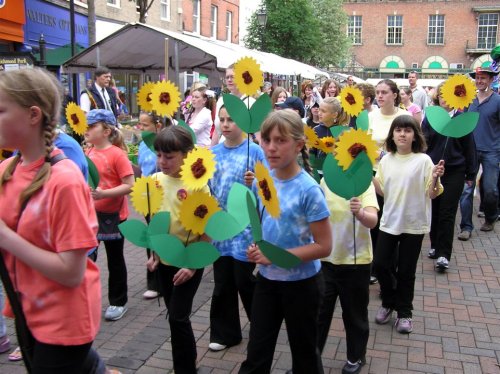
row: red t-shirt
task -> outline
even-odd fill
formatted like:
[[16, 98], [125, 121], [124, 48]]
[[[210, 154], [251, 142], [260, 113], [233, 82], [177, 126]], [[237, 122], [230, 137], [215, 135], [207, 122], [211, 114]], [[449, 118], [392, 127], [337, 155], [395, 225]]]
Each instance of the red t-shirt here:
[[[93, 341], [99, 329], [101, 314], [101, 290], [99, 270], [93, 262], [87, 259], [86, 269], [83, 281], [77, 287], [69, 288], [47, 278], [9, 253], [2, 251], [8, 269], [15, 288], [20, 292], [22, 306], [31, 332], [38, 341], [48, 344], [61, 345], [81, 345]], [[98, 226], [95, 211], [89, 189], [80, 170], [71, 160], [65, 159], [52, 166], [49, 180], [30, 199], [19, 221], [17, 233], [32, 244], [47, 251], [59, 253], [74, 250], [89, 250], [97, 245], [96, 234]], [[11, 180], [4, 183], [0, 196], [0, 217], [11, 229], [15, 229], [20, 213], [19, 194], [31, 183], [43, 162], [42, 158], [37, 161], [25, 166], [18, 164]], [[0, 164], [0, 176], [11, 161], [8, 160]], [[56, 148], [52, 155], [62, 152]]]
[[[116, 146], [112, 146], [105, 149], [99, 150], [93, 147], [86, 151], [87, 156], [91, 159], [96, 166], [99, 174], [99, 187], [104, 190], [116, 187], [122, 184], [122, 179], [133, 174], [132, 166], [127, 156], [123, 150]], [[120, 220], [125, 220], [128, 216], [128, 206], [126, 196], [95, 200], [94, 204], [97, 212], [109, 213], [120, 212]]]

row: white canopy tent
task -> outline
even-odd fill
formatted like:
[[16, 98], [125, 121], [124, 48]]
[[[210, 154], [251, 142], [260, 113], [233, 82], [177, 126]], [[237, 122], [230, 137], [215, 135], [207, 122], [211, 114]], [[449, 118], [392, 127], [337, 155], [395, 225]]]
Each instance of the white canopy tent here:
[[195, 71], [208, 75], [210, 85], [218, 86], [224, 69], [241, 58], [247, 56], [253, 57], [261, 66], [261, 70], [268, 73], [292, 76], [300, 75], [301, 77], [314, 79], [318, 75], [327, 74], [320, 70], [308, 65], [272, 54], [249, 49], [242, 46], [201, 37], [169, 31], [138, 23], [127, 24], [127, 25], [78, 54], [63, 64], [63, 71], [70, 73], [77, 73], [91, 71], [100, 65], [104, 65], [116, 72], [137, 71], [150, 74], [165, 72], [166, 60], [165, 56], [168, 51], [168, 73], [169, 77], [179, 76], [178, 73]]

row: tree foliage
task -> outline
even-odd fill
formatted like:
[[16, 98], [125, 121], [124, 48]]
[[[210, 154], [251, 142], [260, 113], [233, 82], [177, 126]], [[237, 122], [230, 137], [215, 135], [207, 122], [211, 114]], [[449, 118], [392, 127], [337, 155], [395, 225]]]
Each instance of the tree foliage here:
[[330, 65], [337, 65], [345, 59], [350, 43], [346, 35], [346, 29], [347, 17], [342, 7], [342, 0], [263, 0], [260, 5], [266, 8], [267, 22], [265, 28], [259, 25], [257, 19], [257, 11], [252, 15], [244, 42], [247, 47], [273, 53], [307, 63], [326, 68]]

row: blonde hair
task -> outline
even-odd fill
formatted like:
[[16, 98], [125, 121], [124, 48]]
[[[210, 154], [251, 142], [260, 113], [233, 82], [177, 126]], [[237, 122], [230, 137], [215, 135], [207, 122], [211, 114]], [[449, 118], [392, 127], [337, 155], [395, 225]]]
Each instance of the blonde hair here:
[[323, 100], [322, 103], [330, 105], [332, 109], [332, 113], [336, 113], [338, 114], [335, 120], [334, 124], [337, 125], [345, 126], [349, 124], [350, 120], [350, 116], [346, 113], [342, 107], [340, 102], [338, 98], [332, 97], [328, 97]]
[[312, 169], [309, 160], [309, 154], [306, 147], [305, 142], [304, 125], [299, 115], [294, 111], [290, 109], [281, 110], [272, 112], [264, 119], [261, 128], [261, 139], [265, 140], [269, 140], [271, 131], [275, 128], [277, 128], [280, 134], [285, 137], [290, 137], [296, 141], [304, 141], [304, 145], [301, 151], [304, 169], [310, 174], [312, 175]]
[[[62, 95], [62, 87], [53, 75], [45, 70], [37, 68], [20, 70], [6, 71], [0, 72], [0, 90], [18, 105], [24, 108], [38, 107], [42, 113], [42, 117], [39, 136], [43, 137], [45, 145], [45, 161], [33, 180], [20, 195], [20, 205], [25, 204], [44, 184], [49, 179], [51, 170], [50, 159], [50, 154], [54, 148], [53, 143], [56, 134], [55, 129], [59, 121]], [[0, 179], [0, 192], [3, 185], [11, 179], [14, 171], [21, 159], [21, 155], [19, 152], [6, 168]]]

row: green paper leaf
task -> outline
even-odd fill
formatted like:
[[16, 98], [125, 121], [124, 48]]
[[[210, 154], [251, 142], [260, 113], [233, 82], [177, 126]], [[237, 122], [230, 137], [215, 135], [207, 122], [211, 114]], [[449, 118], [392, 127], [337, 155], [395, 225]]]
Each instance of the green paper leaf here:
[[272, 106], [270, 96], [263, 93], [249, 109], [250, 113], [251, 120], [251, 124], [249, 133], [255, 133], [260, 131], [260, 128], [263, 121], [272, 110]]
[[348, 126], [342, 126], [338, 125], [340, 126], [332, 126], [330, 129], [330, 131], [332, 135], [334, 138], [338, 138], [343, 132], [350, 129]]
[[185, 128], [186, 129], [190, 132], [194, 145], [195, 144], [197, 143], [197, 139], [195, 134], [191, 127], [184, 122], [184, 121], [179, 119], [178, 121], [178, 125]]
[[373, 175], [371, 162], [365, 152], [361, 152], [353, 161], [350, 167], [345, 171], [338, 165], [338, 161], [334, 158], [332, 154], [328, 154], [323, 165], [323, 170], [325, 181], [329, 189], [336, 194], [348, 200], [354, 197], [360, 196], [370, 185]]
[[369, 121], [368, 112], [367, 110], [363, 110], [358, 116], [356, 119], [356, 123], [357, 129], [362, 129], [360, 130], [368, 131], [369, 127]]
[[278, 247], [266, 241], [261, 240], [257, 243], [259, 247], [262, 252], [274, 265], [287, 269], [294, 267], [300, 264], [301, 260], [299, 258], [288, 251]]
[[209, 218], [205, 227], [205, 233], [212, 239], [217, 241], [221, 241], [229, 239], [237, 235], [245, 229], [246, 225], [242, 226], [236, 219], [233, 215], [221, 210], [216, 212]]
[[217, 260], [220, 256], [219, 252], [212, 244], [207, 242], [202, 241], [200, 242], [196, 242], [189, 244], [185, 250], [185, 256], [184, 263], [183, 267], [194, 269], [200, 269], [211, 264]]
[[141, 133], [141, 137], [144, 142], [147, 146], [152, 152], [156, 153], [154, 146], [154, 142], [156, 137], [156, 134], [152, 132], [146, 131], [142, 131]]
[[262, 229], [258, 213], [254, 202], [251, 196], [251, 192], [247, 192], [246, 196], [247, 210], [249, 215], [253, 240], [256, 242], [262, 240]]
[[89, 186], [93, 189], [96, 189], [99, 183], [100, 179], [98, 171], [96, 166], [91, 159], [87, 156], [85, 156], [88, 164], [89, 173], [88, 182]]
[[140, 247], [147, 248], [148, 246], [147, 225], [141, 221], [133, 219], [125, 221], [118, 225], [120, 231], [126, 239], [135, 245]]
[[149, 224], [148, 229], [148, 235], [151, 236], [162, 234], [167, 234], [170, 230], [170, 212], [164, 211], [154, 214]]
[[228, 94], [223, 94], [223, 99], [224, 105], [228, 113], [231, 118], [241, 130], [248, 133], [252, 133], [251, 128], [252, 123], [251, 120], [250, 113], [245, 104], [241, 99], [234, 95]]
[[184, 267], [185, 257], [185, 248], [182, 242], [176, 236], [168, 234], [161, 234], [157, 235], [150, 236], [151, 247], [161, 259], [169, 264], [180, 268]]
[[479, 112], [468, 112], [462, 113], [453, 118], [450, 118], [449, 114], [444, 108], [437, 106], [426, 107], [425, 114], [432, 128], [441, 135], [456, 138], [462, 137], [472, 132], [475, 128], [479, 119]]
[[227, 210], [236, 220], [239, 224], [243, 226], [243, 230], [250, 223], [250, 219], [246, 203], [246, 196], [247, 192], [249, 192], [255, 207], [256, 205], [256, 200], [255, 196], [251, 190], [242, 184], [238, 183], [233, 183], [229, 192], [228, 197], [227, 206]]

